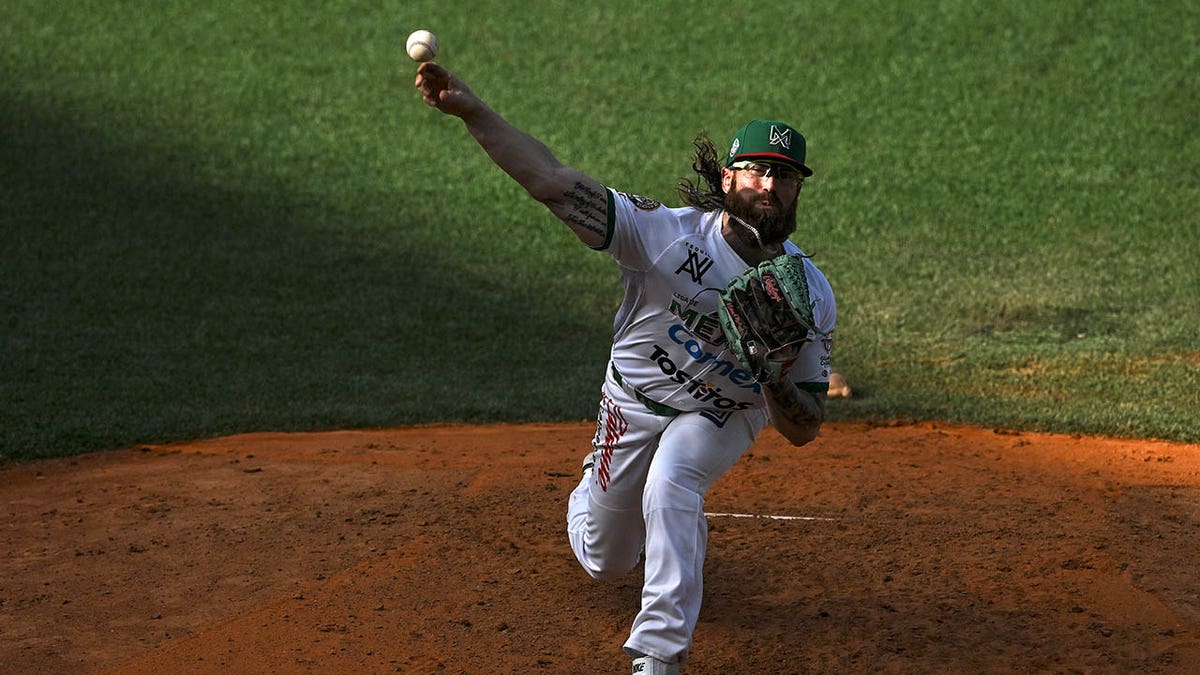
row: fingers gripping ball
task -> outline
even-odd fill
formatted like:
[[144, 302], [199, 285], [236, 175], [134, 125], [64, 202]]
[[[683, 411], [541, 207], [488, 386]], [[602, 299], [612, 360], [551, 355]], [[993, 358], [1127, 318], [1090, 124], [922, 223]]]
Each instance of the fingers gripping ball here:
[[437, 56], [439, 49], [439, 43], [437, 37], [431, 32], [427, 30], [416, 30], [408, 38], [406, 44], [406, 50], [411, 59], [418, 62], [425, 62], [433, 60]]
[[722, 292], [718, 308], [718, 316], [731, 350], [741, 366], [760, 383], [776, 382], [783, 377], [802, 346], [817, 335], [802, 254], [782, 255], [753, 267], [732, 279]]

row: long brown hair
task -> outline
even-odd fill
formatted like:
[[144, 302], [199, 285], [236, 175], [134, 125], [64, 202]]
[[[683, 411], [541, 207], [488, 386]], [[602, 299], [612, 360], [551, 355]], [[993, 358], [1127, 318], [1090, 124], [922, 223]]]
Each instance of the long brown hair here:
[[693, 157], [692, 167], [697, 179], [682, 178], [677, 188], [678, 193], [685, 204], [710, 212], [724, 207], [725, 193], [722, 187], [722, 163], [716, 148], [707, 134], [703, 133], [692, 142], [696, 151]]

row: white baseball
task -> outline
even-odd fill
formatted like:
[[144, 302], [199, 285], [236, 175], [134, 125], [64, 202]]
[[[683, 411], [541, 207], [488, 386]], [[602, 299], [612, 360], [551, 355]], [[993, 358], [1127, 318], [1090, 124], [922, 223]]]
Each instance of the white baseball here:
[[431, 60], [437, 55], [439, 48], [438, 38], [431, 32], [427, 30], [418, 30], [411, 33], [407, 40], [406, 47], [407, 54], [415, 61], [420, 62], [426, 62]]

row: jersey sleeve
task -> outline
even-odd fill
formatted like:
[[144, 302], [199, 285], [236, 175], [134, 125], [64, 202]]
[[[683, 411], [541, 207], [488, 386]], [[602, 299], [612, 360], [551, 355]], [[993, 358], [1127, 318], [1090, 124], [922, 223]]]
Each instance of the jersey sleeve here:
[[597, 250], [606, 251], [623, 266], [640, 271], [648, 270], [663, 251], [680, 237], [682, 230], [681, 222], [673, 210], [654, 200], [608, 188], [609, 204], [608, 214], [609, 222], [609, 238]]

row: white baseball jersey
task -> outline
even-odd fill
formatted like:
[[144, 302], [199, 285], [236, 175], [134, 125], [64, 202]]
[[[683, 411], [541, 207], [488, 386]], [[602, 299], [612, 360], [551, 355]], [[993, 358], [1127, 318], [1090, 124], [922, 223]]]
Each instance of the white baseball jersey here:
[[[609, 252], [619, 265], [625, 298], [615, 317], [611, 359], [621, 378], [648, 398], [681, 411], [706, 411], [715, 422], [725, 419], [730, 412], [766, 406], [759, 385], [735, 360], [721, 329], [717, 313], [719, 293], [731, 279], [749, 266], [727, 243], [721, 231], [721, 211], [705, 212], [695, 208], [668, 208], [655, 201], [609, 189], [609, 239], [597, 249]], [[827, 392], [836, 306], [830, 284], [811, 260], [804, 262], [816, 327], [820, 331], [800, 351], [787, 376], [805, 390]], [[786, 253], [802, 253], [790, 240], [784, 244]]]
[[[567, 521], [572, 550], [586, 571], [598, 579], [614, 579], [634, 568], [644, 553], [644, 577], [641, 606], [624, 648], [632, 655], [646, 654], [667, 662], [686, 660], [703, 596], [702, 568], [708, 539], [702, 497], [745, 451], [768, 422], [760, 386], [734, 360], [717, 318], [719, 291], [748, 267], [721, 235], [721, 212], [706, 213], [694, 208], [666, 208], [652, 200], [608, 190], [608, 240], [597, 248], [609, 252], [619, 265], [625, 296], [615, 320], [610, 372], [606, 375], [588, 469], [569, 499]], [[787, 377], [806, 389], [826, 392], [836, 308], [828, 281], [809, 260], [805, 266], [818, 334], [802, 348]], [[784, 246], [788, 254], [801, 252], [790, 242]], [[661, 404], [678, 412], [662, 412]]]

